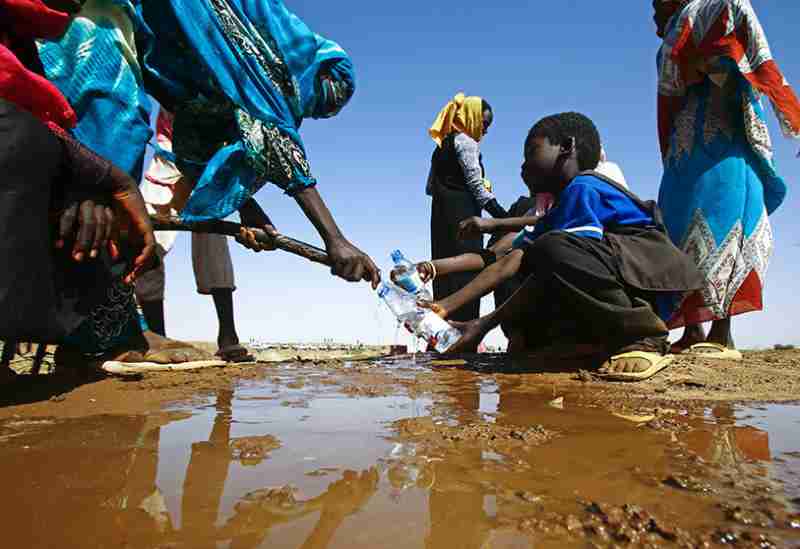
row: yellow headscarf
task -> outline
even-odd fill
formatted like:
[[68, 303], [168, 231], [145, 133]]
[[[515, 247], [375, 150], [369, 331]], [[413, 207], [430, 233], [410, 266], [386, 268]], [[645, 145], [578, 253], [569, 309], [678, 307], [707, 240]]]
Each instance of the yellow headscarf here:
[[484, 134], [483, 125], [482, 98], [475, 96], [466, 97], [463, 93], [458, 93], [439, 113], [429, 131], [430, 136], [441, 148], [442, 140], [454, 131], [464, 133], [476, 141], [480, 141]]

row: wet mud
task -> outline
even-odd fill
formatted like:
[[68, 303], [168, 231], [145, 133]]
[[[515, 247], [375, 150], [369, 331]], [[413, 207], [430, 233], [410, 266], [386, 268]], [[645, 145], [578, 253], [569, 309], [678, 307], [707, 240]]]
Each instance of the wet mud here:
[[799, 400], [800, 352], [782, 351], [749, 356], [746, 364], [723, 364], [685, 358], [649, 382], [623, 385], [601, 382], [578, 366], [568, 373], [537, 373], [532, 363], [503, 364], [495, 357], [467, 357], [464, 363], [437, 364], [426, 356], [357, 360], [308, 360], [112, 379], [76, 372], [21, 377], [1, 390], [0, 421], [0, 512], [4, 520], [4, 547], [410, 547], [441, 548], [464, 547], [800, 547], [800, 407], [775, 401]]

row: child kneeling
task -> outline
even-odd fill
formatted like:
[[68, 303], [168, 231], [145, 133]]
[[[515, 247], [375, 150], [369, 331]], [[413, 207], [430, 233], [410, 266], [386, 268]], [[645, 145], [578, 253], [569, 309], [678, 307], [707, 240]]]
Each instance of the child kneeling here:
[[486, 268], [466, 288], [431, 306], [445, 318], [464, 304], [488, 293], [518, 272], [527, 278], [516, 293], [491, 314], [458, 326], [465, 333], [450, 351], [457, 352], [474, 348], [492, 328], [509, 322], [518, 336], [509, 350], [534, 350], [559, 342], [604, 344], [611, 356], [602, 369], [612, 377], [623, 379], [641, 379], [652, 375], [667, 365], [667, 328], [664, 322], [685, 293], [701, 287], [702, 279], [693, 262], [668, 239], [656, 204], [641, 200], [625, 188], [594, 171], [600, 159], [600, 137], [592, 121], [579, 113], [564, 113], [542, 119], [531, 129], [525, 144], [522, 178], [533, 191], [554, 193], [557, 203], [532, 229], [524, 229], [515, 239], [509, 252], [492, 264], [494, 257], [481, 257]]

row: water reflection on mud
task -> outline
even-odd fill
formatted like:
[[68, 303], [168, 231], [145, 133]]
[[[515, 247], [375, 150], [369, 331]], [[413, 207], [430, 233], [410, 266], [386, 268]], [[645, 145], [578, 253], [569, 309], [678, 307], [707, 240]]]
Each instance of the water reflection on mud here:
[[[17, 419], [0, 424], [0, 479], [5, 490], [0, 497], [6, 547], [308, 547], [566, 547], [719, 543], [734, 540], [740, 546], [766, 547], [800, 542], [791, 499], [799, 496], [798, 463], [800, 409], [787, 406], [743, 409], [721, 404], [700, 418], [673, 414], [666, 420], [615, 416], [598, 407], [572, 405], [577, 399], [566, 393], [560, 407], [551, 405], [555, 395], [532, 392], [512, 376], [494, 377], [472, 373], [451, 374], [441, 386], [414, 388], [405, 381], [385, 391], [354, 392], [346, 382], [309, 383], [288, 370], [267, 379], [216, 388], [205, 400], [189, 405], [179, 403], [146, 416], [95, 416], [67, 421]], [[406, 381], [427, 368], [394, 363]]]

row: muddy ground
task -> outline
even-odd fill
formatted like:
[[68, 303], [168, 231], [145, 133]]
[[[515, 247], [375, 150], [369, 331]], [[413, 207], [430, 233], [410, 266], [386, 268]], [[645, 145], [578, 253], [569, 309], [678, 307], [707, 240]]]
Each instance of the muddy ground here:
[[[570, 359], [567, 372], [552, 372], [559, 368], [558, 361], [533, 358], [506, 359], [499, 355], [479, 355], [461, 365], [453, 365], [461, 361], [443, 362], [446, 366], [436, 367], [437, 360], [430, 361], [434, 370], [422, 370], [411, 379], [398, 379], [394, 373], [381, 367], [371, 359], [378, 353], [366, 351], [356, 356], [354, 362], [341, 357], [324, 361], [325, 352], [305, 353], [318, 359], [287, 360], [279, 364], [294, 366], [311, 374], [316, 371], [347, 372], [345, 390], [360, 395], [391, 394], [398, 386], [409, 392], [435, 391], [438, 384], [447, 384], [447, 377], [455, 372], [471, 371], [514, 381], [524, 391], [558, 393], [578, 388], [582, 398], [603, 402], [616, 409], [642, 408], [678, 405], [701, 407], [712, 402], [800, 402], [800, 349], [761, 351], [745, 351], [741, 362], [680, 356], [666, 369], [649, 380], [635, 383], [606, 382], [596, 378], [586, 364]], [[188, 372], [154, 373], [122, 378], [108, 377], [78, 369], [52, 370], [52, 358], [49, 354], [42, 371], [46, 375], [30, 376], [31, 355], [15, 359], [11, 366], [22, 376], [0, 391], [0, 418], [18, 415], [75, 417], [90, 414], [133, 414], [147, 412], [165, 402], [196, 397], [198, 393], [211, 392], [235, 379], [267, 378], [277, 363], [269, 354], [263, 362]], [[544, 373], [535, 370], [552, 370]]]
[[[382, 412], [400, 418], [383, 423], [398, 451], [378, 460], [383, 477], [369, 469], [357, 477], [341, 470], [345, 462], [362, 463], [363, 451], [352, 445], [346, 460], [306, 472], [307, 481], [333, 481], [321, 495], [303, 499], [289, 483], [249, 491], [236, 506], [236, 512], [249, 517], [241, 525], [235, 515], [224, 535], [226, 540], [277, 521], [275, 507], [285, 516], [313, 505], [342, 506], [347, 497], [356, 498], [350, 507], [371, 510], [417, 490], [430, 495], [428, 504], [411, 499], [392, 513], [431, 508], [426, 545], [432, 548], [451, 547], [451, 536], [464, 535], [464, 547], [661, 547], [800, 547], [800, 491], [783, 490], [770, 472], [780, 460], [771, 455], [766, 433], [737, 423], [738, 404], [800, 401], [800, 350], [746, 352], [742, 363], [683, 357], [652, 379], [641, 383], [609, 383], [595, 378], [589, 365], [573, 356], [561, 362], [552, 356], [516, 358], [480, 355], [450, 362], [423, 355], [374, 358], [369, 352], [352, 361], [340, 356], [324, 360], [324, 354], [187, 372], [155, 373], [113, 378], [78, 369], [53, 369], [49, 355], [40, 375], [28, 375], [30, 358], [18, 358], [13, 365], [20, 376], [0, 390], [0, 458], [12, 463], [57, 433], [80, 433], [86, 420], [92, 433], [102, 433], [104, 416], [113, 432], [121, 418], [147, 417], [146, 433], [199, 412], [216, 399], [217, 413], [211, 437], [231, 420], [230, 408], [220, 408], [221, 396], [256, 387], [239, 405], [263, 401], [266, 430], [272, 417], [289, 417], [285, 432], [255, 430], [207, 447], [216, 461], [256, 467], [284, 458], [287, 467], [297, 467], [296, 459], [280, 456], [310, 436], [328, 436], [329, 444], [349, 446], [313, 423], [316, 401], [334, 397], [352, 401], [355, 410], [379, 400]], [[367, 533], [379, 526], [360, 520], [364, 533], [341, 539], [342, 546], [375, 547]], [[389, 400], [429, 401], [424, 414], [407, 414]], [[481, 506], [489, 494], [494, 507], [489, 521]], [[165, 534], [158, 546], [194, 546], [179, 543]], [[483, 396], [499, 398], [493, 409], [483, 411]], [[208, 531], [197, 529], [195, 541], [207, 541]], [[392, 538], [388, 546], [419, 546]], [[389, 531], [396, 526], [384, 517], [380, 527]], [[310, 430], [292, 441], [293, 428]], [[93, 477], [89, 475], [70, 482], [73, 487]], [[799, 471], [791, 464], [783, 467], [796, 477]], [[343, 485], [366, 486], [364, 494]], [[388, 486], [389, 492], [380, 497], [379, 484]], [[378, 489], [377, 503], [365, 503]], [[21, 467], [25, 475], [44, 475]], [[192, 442], [193, 453], [206, 447]], [[120, 527], [109, 528], [112, 540]], [[351, 494], [340, 501], [339, 492]]]

